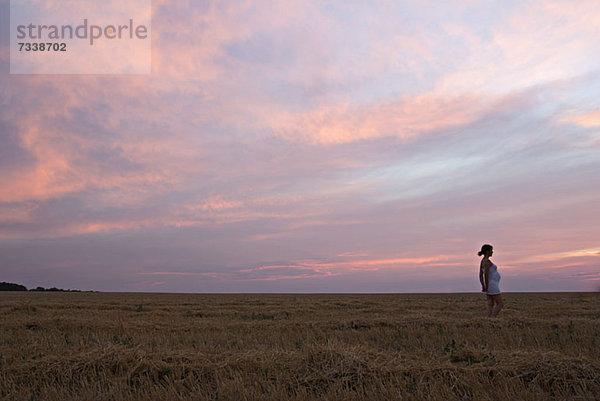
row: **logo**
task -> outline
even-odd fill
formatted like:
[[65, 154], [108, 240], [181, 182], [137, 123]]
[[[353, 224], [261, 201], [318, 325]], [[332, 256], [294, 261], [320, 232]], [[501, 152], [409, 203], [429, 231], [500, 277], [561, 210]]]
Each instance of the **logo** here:
[[151, 9], [150, 0], [130, 0], [124, 1], [106, 0], [11, 0], [10, 74], [149, 74], [151, 70]]

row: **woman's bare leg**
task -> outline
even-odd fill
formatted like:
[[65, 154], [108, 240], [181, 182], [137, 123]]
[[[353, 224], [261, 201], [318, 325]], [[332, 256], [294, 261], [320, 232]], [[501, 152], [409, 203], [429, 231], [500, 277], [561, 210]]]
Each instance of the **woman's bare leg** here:
[[[501, 294], [499, 294], [493, 296], [493, 300], [494, 300], [496, 304], [493, 308], [491, 313], [491, 317], [496, 317], [499, 313], [503, 307], [503, 302]], [[488, 305], [489, 307], [489, 302]]]
[[487, 315], [488, 317], [492, 317], [493, 310], [494, 304], [494, 297], [490, 295], [487, 295]]

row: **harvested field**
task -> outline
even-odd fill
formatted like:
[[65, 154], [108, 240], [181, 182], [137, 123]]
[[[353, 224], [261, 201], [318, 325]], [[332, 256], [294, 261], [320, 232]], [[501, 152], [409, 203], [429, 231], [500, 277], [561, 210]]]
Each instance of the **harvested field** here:
[[486, 319], [484, 294], [280, 295], [255, 295], [103, 293], [0, 293], [0, 400], [314, 400], [531, 400], [598, 399], [600, 392], [600, 293], [504, 293], [505, 307], [497, 320]]

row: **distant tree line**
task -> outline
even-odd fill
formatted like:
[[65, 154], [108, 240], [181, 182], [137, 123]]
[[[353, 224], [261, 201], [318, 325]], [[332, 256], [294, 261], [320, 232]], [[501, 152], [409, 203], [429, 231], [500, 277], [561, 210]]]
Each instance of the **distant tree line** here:
[[27, 291], [27, 289], [25, 286], [17, 284], [5, 282], [1, 282], [0, 285], [0, 291]]
[[0, 291], [28, 291], [51, 292], [82, 292], [79, 290], [73, 290], [69, 289], [67, 290], [54, 287], [50, 288], [46, 288], [39, 286], [34, 289], [29, 290], [23, 285], [12, 283], [4, 282], [0, 282]]

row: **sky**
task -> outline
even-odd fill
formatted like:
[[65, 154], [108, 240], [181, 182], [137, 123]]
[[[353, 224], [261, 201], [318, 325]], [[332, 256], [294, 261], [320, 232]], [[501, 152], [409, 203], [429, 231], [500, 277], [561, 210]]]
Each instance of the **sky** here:
[[600, 4], [597, 0], [459, 1], [231, 1], [153, 0], [150, 75], [9, 75], [9, 0], [0, 0], [0, 280], [27, 285], [106, 291], [195, 292], [479, 292], [479, 249], [484, 242], [492, 244], [503, 291], [600, 291]]

